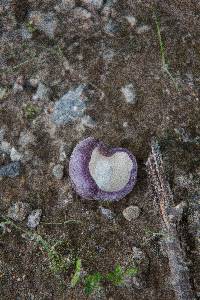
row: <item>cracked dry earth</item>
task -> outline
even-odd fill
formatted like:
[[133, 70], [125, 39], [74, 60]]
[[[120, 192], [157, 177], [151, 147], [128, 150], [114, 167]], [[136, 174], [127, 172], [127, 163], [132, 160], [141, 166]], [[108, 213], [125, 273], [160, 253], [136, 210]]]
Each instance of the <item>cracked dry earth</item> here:
[[[194, 0], [171, 1], [107, 0], [58, 0], [0, 0], [0, 64], [1, 68], [0, 95], [0, 211], [2, 219], [0, 241], [0, 299], [21, 300], [109, 299], [168, 300], [176, 299], [172, 288], [167, 256], [163, 244], [159, 214], [153, 203], [152, 193], [148, 183], [145, 163], [149, 154], [151, 137], [156, 135], [161, 147], [166, 173], [177, 204], [184, 200], [187, 205], [181, 221], [179, 231], [181, 242], [185, 250], [191, 285], [196, 298], [200, 297], [199, 257], [200, 153], [200, 103], [199, 99], [200, 65], [199, 35], [200, 29], [200, 3]], [[139, 170], [137, 183], [132, 192], [119, 202], [103, 202], [85, 200], [76, 195], [71, 186], [68, 174], [68, 165], [71, 152], [77, 143], [88, 136], [98, 138], [113, 147], [127, 147], [137, 158]], [[123, 269], [136, 264], [139, 273], [117, 286], [105, 280], [101, 284], [101, 289], [95, 289], [89, 297], [84, 291], [84, 279], [73, 288], [69, 285], [74, 271], [74, 257], [81, 259], [82, 264], [80, 277], [96, 272], [107, 275], [118, 263]], [[38, 234], [52, 245], [60, 241], [55, 250], [71, 262], [67, 270], [58, 276], [51, 271], [47, 253], [22, 231], [4, 222], [3, 216], [7, 216], [21, 228]], [[172, 78], [163, 69], [155, 18], [159, 21], [166, 59]]]

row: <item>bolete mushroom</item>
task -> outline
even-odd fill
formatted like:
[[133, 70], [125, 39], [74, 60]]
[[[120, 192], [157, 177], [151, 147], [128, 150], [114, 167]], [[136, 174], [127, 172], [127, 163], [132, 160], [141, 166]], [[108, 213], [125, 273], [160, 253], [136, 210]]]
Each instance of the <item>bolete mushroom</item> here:
[[92, 137], [89, 137], [77, 144], [72, 153], [69, 164], [69, 174], [74, 188], [79, 195], [86, 199], [105, 200], [115, 201], [121, 199], [131, 192], [136, 182], [137, 172], [137, 163], [133, 154], [128, 150], [124, 148], [109, 148], [102, 142]]

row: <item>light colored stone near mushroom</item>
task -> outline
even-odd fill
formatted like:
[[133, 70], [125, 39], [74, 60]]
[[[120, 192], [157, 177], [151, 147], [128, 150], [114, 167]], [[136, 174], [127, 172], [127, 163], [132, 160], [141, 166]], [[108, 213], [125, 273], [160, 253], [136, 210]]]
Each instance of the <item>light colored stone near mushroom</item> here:
[[101, 206], [99, 208], [103, 216], [110, 220], [111, 220], [115, 217], [114, 216], [113, 212], [109, 209], [105, 208]]
[[136, 104], [137, 101], [136, 96], [136, 92], [134, 87], [132, 83], [130, 84], [128, 84], [121, 88], [121, 91], [124, 97], [126, 102], [132, 104]]
[[9, 208], [8, 213], [8, 217], [15, 221], [23, 221], [30, 212], [31, 209], [29, 204], [24, 202], [23, 202], [20, 201], [15, 203]]
[[64, 167], [60, 164], [56, 164], [58, 165], [55, 165], [52, 171], [52, 173], [54, 176], [55, 177], [58, 179], [62, 179], [63, 175], [63, 171]]
[[42, 210], [40, 209], [36, 209], [35, 211], [34, 209], [28, 217], [28, 219], [27, 226], [30, 228], [35, 228], [39, 225], [42, 213]]
[[126, 220], [130, 221], [135, 220], [139, 217], [140, 213], [140, 208], [137, 206], [130, 206], [126, 208], [123, 211], [123, 215]]

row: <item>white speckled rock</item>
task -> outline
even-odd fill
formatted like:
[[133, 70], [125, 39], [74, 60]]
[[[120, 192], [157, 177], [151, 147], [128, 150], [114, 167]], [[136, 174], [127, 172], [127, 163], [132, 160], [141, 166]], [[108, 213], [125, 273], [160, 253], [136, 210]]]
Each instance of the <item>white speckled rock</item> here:
[[123, 211], [123, 215], [126, 220], [130, 221], [135, 220], [139, 217], [140, 213], [140, 208], [136, 206], [130, 206], [126, 208]]
[[131, 27], [134, 27], [136, 25], [137, 21], [135, 17], [130, 15], [126, 16], [125, 17], [125, 18], [128, 22]]
[[115, 217], [114, 216], [113, 212], [109, 209], [105, 208], [101, 206], [99, 208], [103, 216], [108, 219], [111, 220]]
[[36, 209], [35, 211], [34, 209], [28, 217], [28, 219], [27, 226], [30, 228], [35, 228], [39, 225], [42, 213], [42, 210], [40, 209]]
[[10, 157], [12, 161], [20, 161], [22, 158], [22, 156], [13, 146], [10, 153]]
[[8, 217], [15, 221], [23, 221], [30, 212], [30, 205], [28, 203], [22, 202], [21, 203], [20, 201], [15, 203], [9, 208], [8, 213]]
[[83, 116], [86, 108], [86, 105], [84, 100], [86, 100], [83, 95], [83, 90], [84, 92], [85, 85], [81, 85], [74, 89], [71, 89], [65, 94], [55, 103], [52, 119], [56, 125], [63, 125], [67, 123], [75, 120]]
[[62, 179], [63, 175], [63, 171], [64, 167], [60, 164], [56, 164], [58, 165], [55, 165], [52, 171], [52, 173], [54, 176], [55, 177], [58, 179]]
[[137, 100], [136, 98], [136, 94], [133, 84], [131, 83], [132, 84], [128, 84], [121, 88], [121, 91], [124, 97], [126, 102], [132, 104], [136, 104]]

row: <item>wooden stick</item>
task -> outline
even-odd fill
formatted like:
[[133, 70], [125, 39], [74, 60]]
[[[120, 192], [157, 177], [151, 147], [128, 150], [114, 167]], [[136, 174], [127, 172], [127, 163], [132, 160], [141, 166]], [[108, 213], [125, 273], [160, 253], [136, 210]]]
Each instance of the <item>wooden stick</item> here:
[[173, 195], [168, 182], [165, 175], [164, 171], [162, 158], [157, 140], [154, 138], [151, 143], [151, 152], [148, 159], [146, 164], [155, 199], [157, 204], [159, 208], [163, 230], [167, 233], [164, 237], [165, 244], [168, 257], [172, 284], [177, 300], [190, 300], [195, 299], [193, 295], [192, 289], [190, 284], [189, 275], [189, 271], [187, 266], [185, 262], [185, 255], [184, 250], [181, 246], [178, 231], [178, 227], [180, 219], [181, 219], [184, 206], [184, 202], [175, 207], [174, 202]]

